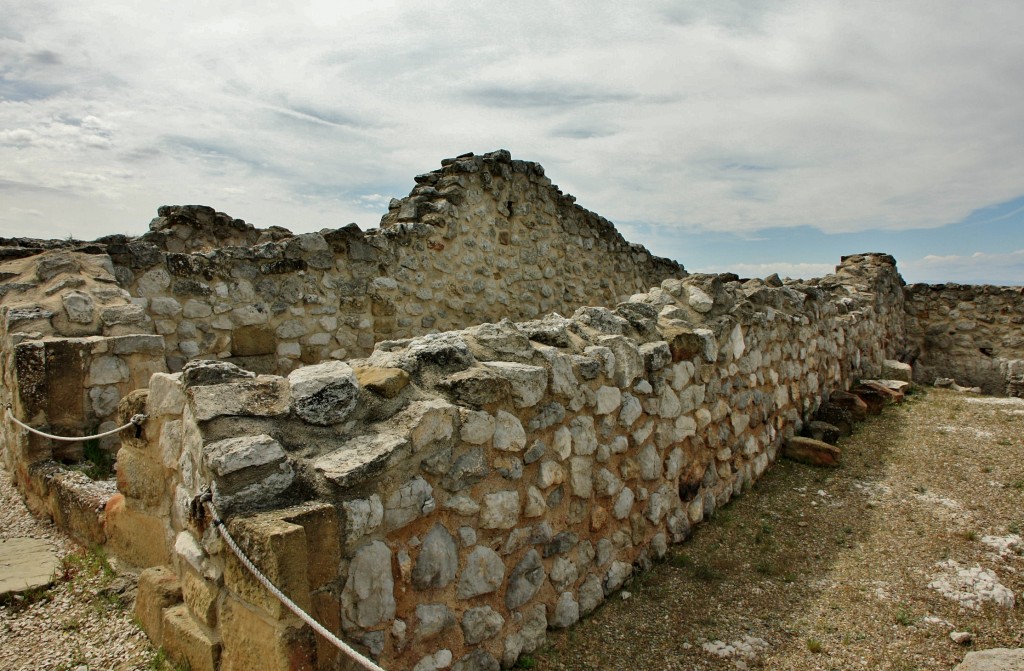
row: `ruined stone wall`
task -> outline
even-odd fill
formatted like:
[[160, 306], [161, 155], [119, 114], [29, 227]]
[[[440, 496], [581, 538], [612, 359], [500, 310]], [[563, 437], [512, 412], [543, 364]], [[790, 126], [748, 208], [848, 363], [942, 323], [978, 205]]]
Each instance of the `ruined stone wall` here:
[[362, 232], [356, 226], [292, 236], [282, 229], [251, 230], [206, 208], [162, 208], [148, 235], [137, 241], [107, 241], [117, 278], [152, 319], [156, 332], [166, 338], [171, 371], [194, 358], [228, 359], [259, 372], [286, 374], [298, 365], [367, 355], [376, 342], [450, 330], [504, 318], [523, 320], [554, 312], [569, 314], [584, 305], [613, 305], [670, 277], [686, 276], [683, 267], [624, 240], [607, 220], [576, 205], [573, 198], [553, 187], [539, 164], [511, 159], [507, 151], [445, 160], [441, 169], [416, 177], [417, 185], [406, 199], [393, 200], [378, 229]]
[[611, 592], [763, 473], [786, 437], [793, 435], [830, 392], [881, 371], [882, 362], [903, 348], [903, 286], [890, 256], [862, 255], [845, 258], [835, 274], [808, 284], [737, 280], [735, 276], [696, 276], [671, 280], [612, 309], [582, 308], [571, 317], [496, 323], [403, 341], [380, 342], [367, 358], [310, 365], [283, 376], [250, 374], [223, 362], [191, 362], [182, 373], [154, 375], [149, 392], [124, 401], [125, 417], [144, 408], [149, 416], [144, 435], [122, 447], [114, 545], [145, 537], [148, 548], [136, 561], [154, 565], [140, 581], [139, 617], [154, 640], [193, 668], [334, 668], [335, 655], [256, 584], [230, 555], [195, 502], [210, 486], [232, 532], [271, 579], [334, 631], [359, 644], [390, 669], [494, 669], [543, 644], [547, 627], [567, 627], [598, 606]]
[[953, 378], [958, 384], [969, 387], [980, 386], [984, 393], [995, 395], [1024, 396], [1024, 289], [1017, 287], [978, 286], [951, 284], [926, 285], [916, 284], [906, 287], [907, 337], [909, 356], [913, 358], [915, 379], [920, 382], [930, 384], [940, 377]]

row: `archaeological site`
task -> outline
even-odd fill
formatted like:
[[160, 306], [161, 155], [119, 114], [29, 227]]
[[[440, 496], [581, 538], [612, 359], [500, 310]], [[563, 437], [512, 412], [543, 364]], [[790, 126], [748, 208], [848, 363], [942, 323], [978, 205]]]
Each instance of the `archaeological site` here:
[[[164, 206], [140, 238], [114, 234], [95, 241], [0, 239], [0, 356], [5, 414], [0, 437], [5, 465], [33, 512], [141, 572], [135, 614], [151, 640], [193, 671], [370, 668], [315, 631], [254, 577], [226, 541], [227, 534], [269, 581], [330, 632], [388, 671], [479, 671], [510, 667], [544, 643], [548, 629], [571, 627], [762, 475], [788, 448], [828, 458], [818, 439], [900, 394], [903, 385], [943, 378], [999, 396], [1024, 396], [1024, 293], [1018, 287], [904, 284], [892, 256], [866, 252], [843, 257], [833, 275], [807, 280], [695, 274], [624, 239], [609, 221], [584, 209], [553, 185], [541, 166], [498, 151], [443, 160], [439, 169], [417, 176], [409, 196], [392, 201], [378, 229], [342, 228], [298, 235], [278, 227], [261, 229], [204, 206]], [[117, 464], [107, 479], [82, 466], [105, 461]], [[76, 442], [53, 440], [51, 436], [105, 436]]]

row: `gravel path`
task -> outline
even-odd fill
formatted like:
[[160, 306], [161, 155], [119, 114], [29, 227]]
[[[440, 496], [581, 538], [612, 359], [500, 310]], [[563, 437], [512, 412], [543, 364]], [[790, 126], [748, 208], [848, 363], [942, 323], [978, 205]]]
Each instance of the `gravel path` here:
[[992, 399], [930, 389], [862, 424], [854, 435], [842, 441], [843, 465], [829, 471], [780, 460], [749, 492], [721, 510], [687, 542], [672, 549], [667, 561], [637, 578], [622, 592], [574, 629], [549, 635], [549, 646], [523, 665], [542, 670], [635, 669], [909, 670], [950, 670], [972, 649], [1024, 647], [1024, 399]]
[[0, 538], [31, 537], [48, 541], [62, 561], [57, 581], [52, 588], [14, 598], [0, 607], [0, 669], [7, 671], [53, 670], [66, 671], [130, 671], [159, 668], [154, 662], [156, 655], [145, 636], [134, 623], [132, 614], [136, 576], [115, 572], [102, 556], [79, 546], [65, 537], [51, 524], [40, 522], [29, 514], [20, 496], [11, 484], [8, 472], [0, 467]]

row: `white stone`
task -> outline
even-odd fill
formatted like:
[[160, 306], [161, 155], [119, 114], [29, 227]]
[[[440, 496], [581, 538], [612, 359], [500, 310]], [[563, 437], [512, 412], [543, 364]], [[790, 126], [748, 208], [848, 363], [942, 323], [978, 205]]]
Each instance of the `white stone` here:
[[564, 461], [570, 456], [572, 447], [572, 435], [569, 429], [563, 426], [558, 429], [553, 435], [552, 442], [552, 450], [558, 455], [559, 459]]
[[511, 529], [518, 523], [520, 512], [520, 500], [518, 491], [507, 490], [484, 495], [480, 517], [480, 526], [485, 529]]
[[575, 496], [586, 499], [591, 497], [593, 490], [593, 460], [589, 457], [572, 457], [570, 460], [570, 468], [569, 481]]
[[496, 426], [496, 420], [489, 413], [482, 411], [475, 411], [467, 409], [461, 409], [461, 428], [460, 437], [465, 442], [477, 445], [483, 444], [490, 440], [494, 434]]
[[538, 486], [542, 489], [546, 489], [551, 486], [565, 482], [565, 472], [562, 466], [557, 462], [550, 460], [546, 460], [541, 463], [538, 474]]
[[546, 369], [542, 367], [512, 362], [483, 362], [481, 365], [511, 382], [513, 400], [517, 408], [531, 407], [539, 402], [543, 397], [547, 387], [548, 373]]
[[691, 285], [686, 287], [688, 305], [696, 311], [700, 313], [708, 313], [713, 307], [714, 301], [709, 295], [697, 286]]
[[622, 402], [621, 409], [619, 413], [619, 420], [622, 426], [628, 429], [635, 423], [642, 413], [642, 409], [640, 401], [633, 395], [627, 393], [622, 396]]
[[343, 618], [349, 625], [364, 628], [372, 627], [395, 616], [396, 604], [394, 597], [394, 580], [392, 574], [392, 552], [382, 541], [374, 541], [358, 549], [349, 565], [348, 577], [341, 595], [342, 611]]
[[526, 447], [526, 434], [521, 422], [516, 416], [499, 409], [496, 414], [496, 422], [492, 445], [495, 449], [507, 451], [520, 451]]
[[421, 477], [416, 476], [389, 496], [385, 504], [385, 521], [388, 530], [398, 529], [410, 523], [421, 516], [432, 512], [436, 506], [431, 485]]
[[115, 384], [129, 380], [129, 370], [127, 365], [124, 361], [117, 357], [111, 356], [101, 356], [93, 359], [90, 364], [88, 383], [89, 386], [107, 385]]
[[594, 415], [606, 415], [611, 413], [618, 409], [622, 401], [622, 396], [621, 392], [617, 387], [601, 386], [596, 393], [596, 407], [594, 410]]

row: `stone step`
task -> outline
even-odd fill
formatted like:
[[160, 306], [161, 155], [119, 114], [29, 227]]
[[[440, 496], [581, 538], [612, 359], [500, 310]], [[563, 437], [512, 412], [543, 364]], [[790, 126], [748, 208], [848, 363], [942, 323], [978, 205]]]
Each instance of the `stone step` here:
[[60, 567], [60, 562], [51, 544], [45, 540], [23, 537], [0, 540], [0, 598], [50, 586], [54, 581], [55, 576]]

